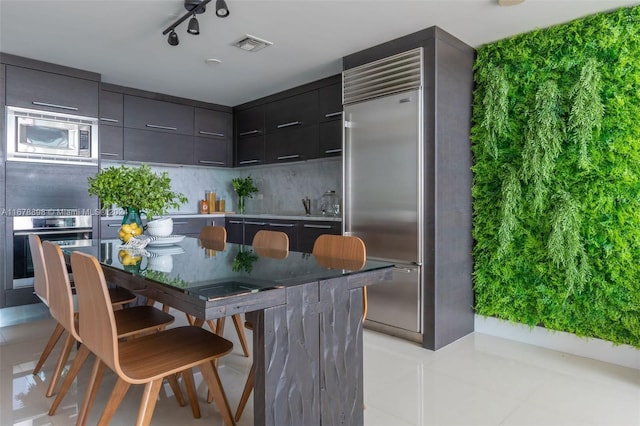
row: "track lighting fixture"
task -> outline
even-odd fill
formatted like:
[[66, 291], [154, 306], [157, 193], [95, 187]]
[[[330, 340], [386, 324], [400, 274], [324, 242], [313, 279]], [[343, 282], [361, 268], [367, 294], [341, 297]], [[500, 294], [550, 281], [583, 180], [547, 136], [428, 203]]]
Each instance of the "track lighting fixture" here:
[[216, 0], [216, 15], [219, 17], [223, 18], [229, 16], [229, 11], [225, 0]]
[[[165, 35], [169, 34], [167, 41], [171, 46], [175, 46], [179, 44], [178, 36], [175, 32], [175, 30], [179, 25], [190, 17], [187, 30], [188, 34], [197, 35], [200, 33], [199, 28], [199, 23], [195, 15], [205, 13], [207, 3], [211, 2], [213, 0], [184, 0], [184, 6], [187, 11], [188, 12], [164, 30], [162, 34]], [[216, 0], [216, 15], [219, 17], [225, 17], [229, 15], [229, 11], [225, 0]]]
[[169, 32], [168, 41], [169, 45], [174, 46], [178, 45], [179, 44], [179, 40], [177, 35], [173, 29], [172, 29], [170, 33]]
[[198, 35], [199, 33], [199, 24], [197, 19], [194, 14], [192, 18], [190, 20], [188, 26], [187, 32], [193, 35]]

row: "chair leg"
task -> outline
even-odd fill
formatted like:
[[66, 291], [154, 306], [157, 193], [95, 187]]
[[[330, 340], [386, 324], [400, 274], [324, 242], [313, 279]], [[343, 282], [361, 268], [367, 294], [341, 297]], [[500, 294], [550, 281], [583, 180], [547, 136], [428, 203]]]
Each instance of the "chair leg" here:
[[240, 314], [233, 314], [232, 318], [242, 349], [245, 357], [249, 357], [250, 355], [245, 332]]
[[[118, 379], [98, 423], [98, 426], [107, 426], [110, 422], [131, 384], [118, 377]], [[143, 413], [142, 407], [146, 397], [148, 398], [148, 388], [149, 384], [146, 385], [142, 401], [139, 416]], [[158, 394], [160, 386], [157, 387], [156, 398]], [[155, 398], [153, 402], [155, 405]], [[161, 383], [161, 380], [157, 380]]]
[[63, 333], [65, 328], [59, 323], [57, 323], [55, 328], [50, 337], [40, 357], [38, 362], [35, 367], [32, 374], [37, 375], [40, 371], [44, 363], [50, 354]]
[[187, 392], [188, 397], [191, 405], [192, 411], [194, 418], [200, 418], [201, 414], [195, 388], [192, 369], [186, 369], [182, 373], [183, 378]]
[[207, 320], [206, 322], [209, 326], [212, 332], [216, 334], [217, 334], [217, 326], [215, 321], [213, 320]]
[[250, 371], [241, 396], [240, 402], [239, 402], [235, 416], [235, 421], [239, 421], [240, 418], [248, 401], [250, 395], [254, 387], [255, 377], [255, 364], [252, 364]]
[[217, 371], [212, 362], [206, 362], [199, 365], [203, 376], [209, 388], [209, 392], [211, 392], [218, 408], [220, 411], [226, 426], [234, 426], [235, 424], [230, 409], [229, 404]]
[[216, 334], [217, 334], [222, 337], [223, 337], [225, 322], [226, 318], [225, 317], [221, 317], [216, 320]]
[[77, 426], [83, 426], [87, 423], [88, 416], [96, 397], [106, 366], [99, 358], [96, 358], [90, 376], [85, 394], [78, 415], [76, 423]]
[[367, 286], [364, 286], [362, 287], [363, 303], [363, 313], [362, 318], [363, 322], [366, 318], [368, 309]]
[[177, 374], [172, 374], [167, 377], [167, 379], [170, 385], [178, 403], [181, 406], [185, 406], [186, 402], [183, 395], [178, 381]]
[[81, 345], [71, 366], [64, 380], [58, 393], [49, 410], [48, 415], [50, 416], [54, 415], [58, 407], [71, 386], [81, 368], [88, 357], [90, 352], [85, 345]]
[[54, 394], [57, 384], [62, 373], [64, 367], [67, 361], [75, 340], [71, 334], [67, 334], [63, 346], [62, 350], [55, 368], [45, 395], [46, 397], [50, 397]]
[[145, 426], [150, 424], [163, 380], [161, 377], [146, 384], [139, 410], [136, 426]]

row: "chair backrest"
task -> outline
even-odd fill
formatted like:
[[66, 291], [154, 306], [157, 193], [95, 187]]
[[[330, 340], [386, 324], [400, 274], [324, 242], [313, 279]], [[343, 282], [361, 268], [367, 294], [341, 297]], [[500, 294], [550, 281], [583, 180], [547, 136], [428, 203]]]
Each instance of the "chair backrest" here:
[[351, 236], [323, 234], [318, 237], [314, 244], [312, 252], [320, 264], [326, 267], [338, 269], [347, 269], [354, 270], [361, 269], [364, 265], [366, 261], [366, 250], [364, 242], [359, 237]]
[[34, 287], [36, 295], [48, 306], [49, 291], [48, 286], [48, 280], [41, 240], [39, 236], [35, 234], [29, 234], [29, 243], [34, 272]]
[[94, 256], [74, 251], [71, 255], [71, 264], [78, 300], [79, 324], [79, 334], [83, 344], [109, 367], [119, 375], [123, 375], [119, 362], [118, 343], [117, 331], [114, 314], [102, 268]]
[[283, 232], [275, 231], [263, 230], [259, 230], [255, 235], [252, 242], [252, 246], [255, 248], [276, 250], [283, 251], [289, 251], [289, 238], [287, 234]]
[[226, 242], [227, 237], [227, 233], [225, 227], [221, 226], [204, 226], [201, 230], [199, 234], [199, 239], [204, 241], [219, 242]]
[[226, 243], [227, 233], [225, 228], [221, 226], [206, 226], [201, 229], [199, 236], [200, 242], [201, 247], [208, 249], [219, 251], [224, 251], [226, 248]]
[[74, 318], [75, 312], [71, 287], [63, 253], [58, 245], [48, 241], [44, 241], [41, 246], [48, 279], [49, 291], [49, 309], [52, 316], [77, 340], [79, 340]]

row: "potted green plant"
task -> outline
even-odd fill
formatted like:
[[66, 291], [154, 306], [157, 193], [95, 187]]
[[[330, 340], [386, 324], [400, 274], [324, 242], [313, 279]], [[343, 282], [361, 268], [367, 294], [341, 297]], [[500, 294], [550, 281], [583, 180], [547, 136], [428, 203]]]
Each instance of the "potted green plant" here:
[[[109, 206], [115, 204], [125, 210], [120, 236], [124, 240], [142, 233], [141, 214], [145, 214], [150, 221], [155, 216], [166, 214], [169, 208], [177, 208], [183, 203], [188, 201], [184, 194], [171, 191], [171, 179], [165, 171], [159, 174], [154, 173], [148, 165], [144, 164], [138, 167], [114, 166], [101, 170], [96, 176], [88, 178], [89, 187], [88, 191], [90, 195], [98, 196], [101, 200], [102, 206]], [[125, 229], [124, 225], [136, 223]], [[130, 236], [125, 238], [122, 234]]]
[[240, 178], [240, 177], [232, 179], [232, 185], [234, 190], [238, 196], [238, 213], [242, 215], [245, 211], [245, 198], [247, 197], [252, 198], [254, 194], [258, 192], [258, 190], [253, 181], [252, 177], [250, 175], [245, 178]]

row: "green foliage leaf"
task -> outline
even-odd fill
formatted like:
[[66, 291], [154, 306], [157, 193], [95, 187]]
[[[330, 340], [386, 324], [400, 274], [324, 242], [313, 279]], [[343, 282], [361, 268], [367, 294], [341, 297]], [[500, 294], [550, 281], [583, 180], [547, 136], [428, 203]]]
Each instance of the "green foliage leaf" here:
[[[473, 237], [475, 309], [477, 313], [519, 322], [640, 347], [640, 159], [640, 6], [590, 16], [564, 24], [488, 44], [477, 49], [471, 136], [473, 157]], [[486, 93], [492, 85], [491, 76], [498, 67], [508, 83], [506, 122], [499, 132], [486, 121], [488, 100], [500, 98]], [[512, 172], [520, 172], [520, 193], [519, 198]], [[504, 104], [496, 102], [489, 114], [497, 113]], [[497, 135], [496, 150], [490, 148], [492, 135]], [[547, 82], [556, 84], [557, 94], [553, 88]]]
[[165, 214], [169, 208], [176, 208], [189, 200], [181, 193], [171, 191], [171, 179], [165, 171], [160, 174], [154, 173], [148, 165], [144, 164], [138, 167], [114, 166], [101, 170], [95, 177], [88, 177], [89, 189], [89, 194], [100, 197], [103, 206], [109, 206], [115, 204], [123, 208], [133, 208], [144, 212], [150, 220], [155, 216]]
[[258, 193], [258, 189], [255, 185], [253, 180], [250, 175], [245, 178], [240, 178], [240, 177], [232, 179], [232, 185], [234, 190], [238, 196], [252, 198], [254, 193]]
[[572, 103], [569, 119], [570, 140], [580, 146], [579, 150], [578, 165], [582, 168], [587, 168], [590, 164], [588, 153], [588, 145], [594, 140], [594, 132], [600, 132], [604, 108], [600, 98], [601, 87], [602, 83], [597, 61], [591, 57], [582, 68], [579, 79], [569, 93]]

